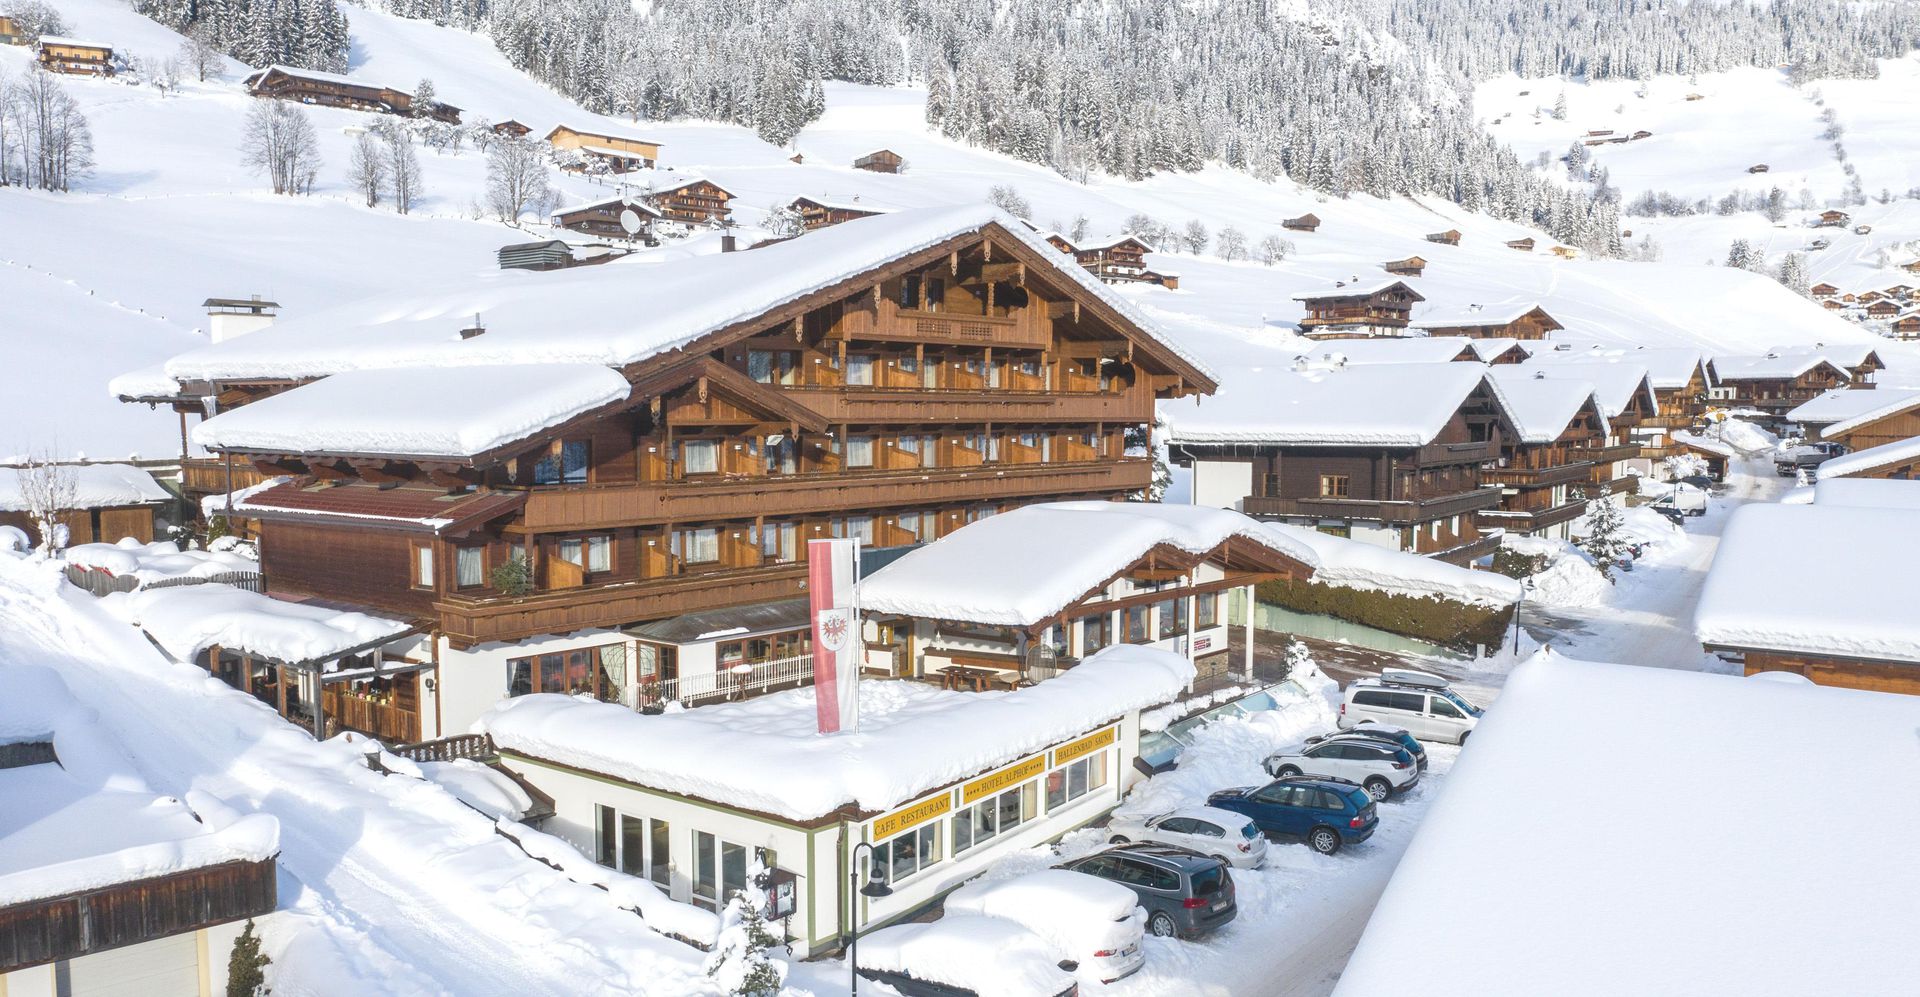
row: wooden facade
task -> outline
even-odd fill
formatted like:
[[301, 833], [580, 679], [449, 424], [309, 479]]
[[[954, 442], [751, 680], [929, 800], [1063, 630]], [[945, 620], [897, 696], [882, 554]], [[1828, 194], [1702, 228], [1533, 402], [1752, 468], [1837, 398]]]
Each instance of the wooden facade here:
[[[1031, 501], [1136, 496], [1152, 482], [1151, 460], [1126, 456], [1125, 432], [1153, 424], [1155, 400], [1213, 390], [1211, 379], [1062, 273], [1064, 262], [992, 225], [871, 268], [864, 273], [629, 367], [632, 398], [492, 452], [457, 461], [337, 453], [241, 453], [261, 474], [292, 474], [296, 480], [253, 496], [243, 510], [262, 519], [262, 563], [271, 593], [318, 597], [427, 619], [456, 646], [644, 622], [691, 612], [794, 597], [802, 592], [805, 539], [857, 535], [875, 548], [929, 541], [984, 515]], [[521, 558], [531, 570], [532, 589], [520, 595], [502, 591], [495, 570]], [[421, 549], [438, 569], [420, 578]]]
[[1854, 427], [1838, 434], [1822, 433], [1820, 439], [1841, 444], [1851, 451], [1859, 451], [1888, 444], [1903, 442], [1920, 436], [1920, 401], [1897, 411]]
[[1773, 376], [1755, 377], [1736, 371], [1718, 371], [1718, 387], [1731, 394], [1730, 402], [1733, 407], [1750, 407], [1778, 417], [1829, 390], [1847, 385], [1850, 381], [1847, 372], [1831, 363], [1821, 361], [1795, 377]]
[[802, 196], [789, 203], [786, 207], [800, 217], [803, 230], [808, 232], [858, 218], [871, 216], [883, 213], [881, 209], [866, 208], [857, 204], [824, 201]]
[[531, 130], [528, 126], [513, 119], [508, 119], [491, 125], [491, 129], [495, 134], [511, 138], [523, 138], [530, 134]]
[[91, 890], [0, 907], [0, 976], [12, 971], [80, 957], [273, 912], [277, 905], [277, 862], [272, 858], [256, 862], [236, 861], [99, 887]]
[[1821, 282], [1813, 285], [1809, 292], [1815, 300], [1824, 301], [1834, 297], [1839, 294], [1840, 290], [1837, 286], [1830, 283]]
[[853, 168], [873, 172], [895, 174], [902, 172], [905, 162], [904, 158], [891, 150], [881, 149], [859, 157], [852, 164]]
[[1417, 277], [1422, 275], [1427, 261], [1417, 255], [1399, 260], [1387, 261], [1381, 264], [1384, 271], [1392, 275]]
[[1740, 651], [1745, 675], [1774, 671], [1802, 675], [1818, 685], [1920, 696], [1920, 662], [1882, 661], [1769, 650], [1745, 649]]
[[1455, 246], [1459, 245], [1462, 235], [1458, 230], [1450, 229], [1441, 232], [1431, 233], [1425, 236], [1425, 240], [1432, 243]]
[[1074, 246], [1057, 234], [1048, 239], [1055, 246], [1071, 253], [1082, 267], [1108, 283], [1144, 282], [1177, 289], [1179, 282], [1177, 275], [1153, 271], [1146, 266], [1145, 256], [1154, 249], [1136, 236], [1127, 235], [1095, 245]]
[[563, 124], [555, 126], [544, 138], [554, 150], [576, 150], [586, 159], [600, 162], [613, 172], [627, 172], [632, 170], [653, 167], [657, 161], [661, 147], [659, 143], [631, 137], [584, 131]]
[[1821, 213], [1818, 219], [1816, 227], [1845, 227], [1850, 221], [1850, 215], [1844, 211], [1834, 210], [1828, 210]]
[[1282, 227], [1287, 230], [1309, 232], [1315, 232], [1321, 223], [1317, 216], [1310, 213], [1298, 217], [1282, 220]]
[[[1499, 508], [1479, 513], [1479, 525], [1484, 528], [1501, 527], [1513, 533], [1546, 535], [1583, 514], [1587, 506], [1586, 497], [1599, 466], [1591, 456], [1606, 449], [1605, 420], [1590, 399], [1551, 443], [1526, 443], [1511, 435], [1503, 437], [1498, 465], [1482, 469], [1483, 480], [1502, 489]], [[1565, 529], [1553, 534], [1565, 538]]]
[[1308, 311], [1300, 323], [1302, 334], [1314, 338], [1336, 338], [1379, 335], [1402, 335], [1409, 324], [1412, 306], [1426, 299], [1403, 282], [1396, 281], [1383, 285], [1359, 286], [1294, 296]]
[[290, 100], [305, 104], [345, 108], [351, 110], [428, 117], [451, 124], [459, 124], [461, 110], [454, 106], [436, 102], [425, 108], [416, 107], [412, 94], [391, 87], [367, 83], [339, 75], [272, 65], [248, 76], [243, 83], [254, 97]]
[[52, 72], [76, 75], [111, 76], [115, 74], [113, 49], [109, 45], [44, 35], [39, 41], [37, 52], [37, 62], [42, 69]]
[[[68, 546], [97, 542], [112, 543], [130, 537], [149, 544], [154, 539], [157, 507], [153, 505], [132, 505], [69, 510], [58, 517], [68, 530]], [[41, 541], [38, 527], [27, 512], [0, 511], [0, 526], [13, 526], [22, 530], [37, 543]]]
[[668, 187], [639, 195], [656, 209], [665, 219], [688, 225], [714, 225], [726, 223], [731, 219], [728, 204], [734, 195], [707, 179], [694, 179]]
[[1510, 248], [1526, 252], [1531, 252], [1535, 246], [1535, 241], [1530, 237], [1506, 242], [1505, 245]]
[[[599, 237], [624, 240], [634, 238], [651, 245], [654, 241], [653, 226], [664, 217], [662, 212], [651, 204], [637, 197], [630, 198], [614, 197], [565, 209], [554, 213], [551, 220], [556, 227]], [[624, 211], [632, 211], [640, 222], [638, 230], [630, 236], [620, 221]]]
[[1461, 336], [1484, 339], [1514, 339], [1526, 341], [1545, 340], [1551, 332], [1563, 329], [1563, 325], [1541, 307], [1536, 306], [1515, 317], [1460, 318], [1419, 322], [1417, 326], [1431, 336]]

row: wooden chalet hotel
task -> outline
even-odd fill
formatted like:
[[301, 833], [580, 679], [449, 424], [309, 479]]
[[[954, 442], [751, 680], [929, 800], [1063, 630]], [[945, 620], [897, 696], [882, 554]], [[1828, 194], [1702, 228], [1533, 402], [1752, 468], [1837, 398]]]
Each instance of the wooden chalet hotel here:
[[220, 412], [193, 428], [194, 442], [259, 477], [264, 487], [233, 500], [234, 515], [256, 520], [268, 595], [395, 618], [420, 633], [406, 649], [354, 650], [375, 660], [408, 658], [390, 677], [419, 715], [401, 738], [461, 730], [506, 695], [573, 690], [628, 704], [742, 692], [806, 674], [805, 540], [853, 536], [882, 551], [933, 540], [992, 514], [1039, 500], [1128, 498], [1151, 484], [1152, 460], [1125, 455], [1125, 431], [1153, 423], [1156, 401], [1213, 391], [1213, 378], [1092, 277], [1004, 214], [971, 206], [864, 218], [751, 252], [725, 253], [625, 270], [620, 262], [507, 283], [494, 273], [465, 288], [385, 297], [302, 317], [174, 358], [166, 369], [176, 383], [204, 386]]

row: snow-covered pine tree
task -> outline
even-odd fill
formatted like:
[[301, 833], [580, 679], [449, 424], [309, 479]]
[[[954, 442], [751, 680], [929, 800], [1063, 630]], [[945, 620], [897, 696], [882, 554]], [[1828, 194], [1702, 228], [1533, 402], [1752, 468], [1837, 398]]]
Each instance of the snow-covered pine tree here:
[[1810, 280], [1806, 267], [1805, 256], [1799, 252], [1789, 252], [1783, 258], [1775, 273], [1776, 281], [1802, 297], [1811, 297]]
[[1586, 534], [1576, 542], [1580, 549], [1591, 558], [1602, 575], [1611, 580], [1618, 561], [1627, 554], [1627, 540], [1623, 534], [1624, 516], [1614, 495], [1607, 493], [1590, 501], [1587, 513]]

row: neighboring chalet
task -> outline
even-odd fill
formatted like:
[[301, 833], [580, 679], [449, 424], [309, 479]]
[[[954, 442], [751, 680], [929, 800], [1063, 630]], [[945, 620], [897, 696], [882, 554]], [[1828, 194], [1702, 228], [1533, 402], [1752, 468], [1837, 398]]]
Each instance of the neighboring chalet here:
[[1888, 296], [1886, 292], [1876, 289], [1859, 292], [1853, 299], [1856, 304], [1871, 304], [1883, 300]]
[[1835, 285], [1825, 282], [1813, 284], [1809, 291], [1810, 295], [1816, 300], [1824, 301], [1834, 298], [1840, 293], [1840, 289]]
[[1072, 254], [1080, 265], [1107, 283], [1145, 282], [1173, 289], [1179, 287], [1179, 276], [1173, 273], [1150, 270], [1146, 265], [1145, 255], [1156, 250], [1143, 240], [1131, 234], [1123, 234], [1076, 245], [1058, 233], [1049, 232], [1041, 234], [1049, 243], [1064, 252]]
[[795, 199], [786, 206], [801, 219], [803, 231], [809, 232], [846, 221], [888, 213], [892, 210], [860, 203], [857, 197], [850, 201], [840, 201], [804, 196]]
[[1552, 246], [1550, 251], [1555, 257], [1568, 260], [1575, 259], [1578, 254], [1577, 248], [1561, 245]]
[[0, 44], [21, 46], [30, 44], [31, 40], [28, 36], [26, 28], [19, 23], [14, 17], [4, 14], [0, 14]]
[[1853, 388], [1871, 388], [1875, 385], [1878, 372], [1885, 369], [1886, 365], [1871, 343], [1862, 342], [1829, 344], [1818, 342], [1810, 345], [1804, 344], [1781, 345], [1770, 348], [1769, 352], [1784, 356], [1799, 355], [1817, 355], [1834, 363], [1848, 373]]
[[904, 169], [905, 159], [891, 150], [881, 149], [859, 157], [852, 164], [854, 168], [877, 173], [898, 174]]
[[1410, 324], [1430, 336], [1465, 336], [1475, 338], [1498, 338], [1528, 341], [1544, 340], [1550, 333], [1565, 328], [1536, 302], [1525, 302], [1513, 304], [1472, 305], [1464, 312], [1434, 314]]
[[[806, 620], [788, 632], [733, 639], [721, 657], [684, 654], [679, 644], [646, 636], [660, 620], [788, 602], [803, 595], [807, 539], [857, 536], [873, 551], [936, 540], [971, 522], [1036, 501], [1138, 497], [1152, 485], [1153, 460], [1127, 454], [1127, 435], [1154, 424], [1156, 402], [1212, 391], [1215, 382], [1119, 297], [1002, 212], [974, 206], [862, 218], [747, 253], [719, 253], [610, 271], [478, 276], [463, 287], [389, 294], [281, 322], [272, 330], [173, 358], [171, 377], [218, 393], [221, 413], [195, 427], [194, 439], [222, 459], [287, 481], [235, 500], [236, 512], [259, 520], [268, 596], [313, 600], [416, 622], [424, 630], [430, 669], [400, 674], [428, 738], [463, 730], [504, 696], [570, 691], [622, 703], [656, 702], [726, 681], [740, 692], [810, 677]], [[732, 625], [703, 624], [706, 642]]]
[[1172, 459], [1193, 469], [1193, 501], [1462, 564], [1492, 551], [1498, 538], [1480, 536], [1476, 514], [1500, 506], [1503, 488], [1483, 480], [1481, 467], [1497, 460], [1512, 428], [1482, 365], [1470, 363], [1351, 365], [1335, 369], [1243, 369], [1204, 405], [1166, 406]]
[[1417, 277], [1422, 275], [1427, 262], [1425, 259], [1416, 255], [1404, 259], [1383, 262], [1381, 265], [1384, 271], [1392, 275]]
[[425, 116], [451, 124], [459, 124], [461, 109], [447, 104], [436, 102], [429, 108], [416, 108], [412, 94], [390, 87], [371, 84], [350, 76], [274, 64], [250, 75], [243, 82], [251, 96], [295, 101], [304, 104], [345, 108], [351, 110], [398, 114], [404, 116]]
[[1889, 328], [1894, 338], [1906, 341], [1920, 339], [1920, 308], [1898, 315], [1890, 324]]
[[[1617, 362], [1574, 363], [1535, 360], [1514, 369], [1548, 378], [1574, 381], [1586, 385], [1598, 400], [1604, 421], [1602, 442], [1590, 445], [1583, 455], [1593, 462], [1589, 492], [1632, 492], [1637, 486], [1636, 474], [1652, 470], [1644, 456], [1640, 429], [1645, 421], [1656, 416], [1658, 406], [1646, 366], [1629, 357]], [[1663, 446], [1667, 442], [1663, 432], [1650, 437], [1654, 444]]]
[[1457, 230], [1450, 229], [1440, 232], [1427, 234], [1424, 238], [1431, 243], [1453, 246], [1459, 246], [1463, 234]]
[[1310, 213], [1298, 217], [1282, 220], [1283, 229], [1295, 231], [1315, 232], [1321, 223], [1317, 216]]
[[1513, 433], [1502, 437], [1498, 464], [1482, 469], [1482, 481], [1503, 489], [1499, 508], [1480, 511], [1477, 524], [1483, 529], [1502, 528], [1511, 533], [1571, 540], [1571, 523], [1587, 510], [1587, 493], [1598, 462], [1591, 456], [1605, 450], [1610, 430], [1593, 386], [1583, 381], [1548, 377], [1543, 371], [1509, 366], [1488, 369], [1487, 376], [1512, 424]]
[[[620, 239], [638, 239], [650, 245], [654, 243], [654, 226], [665, 217], [662, 211], [640, 196], [629, 193], [606, 198], [556, 211], [549, 220], [555, 227], [605, 238]], [[634, 232], [628, 233], [621, 216], [632, 211], [636, 225]]]
[[491, 125], [491, 130], [494, 134], [510, 138], [524, 138], [529, 135], [531, 131], [530, 127], [514, 119], [508, 119]]
[[1920, 274], [1920, 258], [1900, 265], [1901, 269], [1913, 274]]
[[619, 173], [654, 167], [661, 147], [659, 143], [637, 138], [584, 131], [562, 124], [554, 127], [543, 139], [556, 151], [576, 151], [582, 158], [582, 163], [564, 168], [575, 171], [583, 170], [588, 163], [602, 163], [610, 172]]
[[[1920, 399], [1920, 389], [1888, 388], [1865, 390], [1849, 387], [1843, 387], [1824, 392], [1785, 413], [1785, 419], [1798, 427], [1807, 439], [1830, 441], [1840, 437], [1827, 435], [1835, 425], [1851, 428], [1859, 418], [1882, 412], [1894, 412], [1909, 403]], [[1875, 446], [1890, 439], [1875, 439], [1855, 446]]]
[[41, 68], [51, 72], [76, 75], [111, 76], [115, 74], [113, 47], [107, 44], [51, 35], [41, 35], [37, 45], [37, 62]]
[[1503, 244], [1509, 248], [1526, 252], [1531, 252], [1535, 246], [1535, 241], [1530, 237], [1509, 241]]
[[1889, 320], [1894, 318], [1901, 313], [1901, 305], [1890, 298], [1882, 298], [1867, 305], [1863, 312], [1869, 317], [1876, 319]]
[[39, 525], [33, 519], [27, 495], [29, 478], [35, 474], [53, 473], [69, 482], [73, 490], [72, 506], [57, 517], [68, 533], [65, 546], [99, 542], [112, 543], [131, 537], [143, 543], [153, 542], [156, 532], [156, 514], [175, 500], [146, 470], [128, 464], [61, 464], [54, 473], [18, 467], [0, 467], [0, 525], [21, 528], [36, 545], [44, 541]]
[[665, 221], [691, 227], [722, 225], [730, 221], [729, 201], [735, 196], [712, 181], [700, 176], [663, 170], [642, 170], [630, 174], [622, 179], [641, 188], [635, 195], [657, 209]]
[[1699, 425], [1708, 405], [1710, 380], [1707, 358], [1701, 351], [1683, 347], [1641, 347], [1632, 349], [1595, 345], [1583, 349], [1564, 345], [1534, 353], [1532, 361], [1539, 365], [1612, 363], [1644, 368], [1654, 394], [1656, 409], [1630, 428], [1630, 436], [1640, 445], [1640, 456], [1653, 461], [1676, 453], [1673, 434]]
[[1820, 213], [1815, 227], [1846, 227], [1850, 221], [1850, 214], [1836, 209], [1831, 209]]
[[1302, 334], [1310, 338], [1351, 338], [1406, 335], [1412, 306], [1425, 298], [1401, 280], [1392, 280], [1361, 283], [1357, 281], [1339, 282], [1332, 289], [1296, 292], [1290, 298], [1305, 305], [1307, 316], [1300, 321]]
[[1825, 392], [1848, 384], [1851, 379], [1846, 369], [1820, 355], [1771, 352], [1764, 355], [1732, 355], [1715, 357], [1710, 367], [1715, 382], [1710, 394], [1714, 400], [1729, 407], [1753, 409], [1765, 414], [1775, 426], [1785, 420], [1786, 413]]
[[1856, 452], [1920, 439], [1920, 390], [1902, 389], [1865, 392], [1846, 392], [1845, 395], [1881, 396], [1881, 404], [1868, 407], [1861, 398], [1829, 398], [1828, 406], [1846, 406], [1853, 413], [1825, 423], [1820, 432], [1820, 440], [1841, 444], [1850, 451]]

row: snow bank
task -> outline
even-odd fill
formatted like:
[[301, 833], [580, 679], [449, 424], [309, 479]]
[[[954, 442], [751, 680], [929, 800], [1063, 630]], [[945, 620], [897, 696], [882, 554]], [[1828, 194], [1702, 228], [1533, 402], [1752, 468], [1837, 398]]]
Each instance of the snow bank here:
[[1586, 556], [1569, 542], [1545, 538], [1509, 536], [1503, 539], [1503, 546], [1528, 555], [1545, 555], [1548, 559], [1547, 567], [1526, 579], [1525, 590], [1527, 600], [1541, 605], [1565, 608], [1584, 608], [1604, 604], [1611, 596], [1612, 586]]
[[1676, 430], [1669, 435], [1677, 443], [1729, 459], [1739, 456], [1739, 451], [1726, 442], [1683, 430]]
[[175, 659], [191, 663], [199, 653], [214, 645], [288, 663], [320, 660], [382, 639], [408, 633], [411, 627], [402, 621], [286, 601], [223, 585], [186, 585], [110, 594], [100, 604], [124, 621], [142, 629]]
[[418, 768], [422, 777], [436, 783], [463, 802], [492, 818], [513, 821], [520, 820], [532, 807], [532, 800], [520, 785], [499, 771], [470, 759], [457, 759], [447, 762], [420, 762]]
[[85, 544], [65, 549], [63, 556], [67, 564], [105, 572], [116, 577], [134, 576], [143, 584], [174, 578], [204, 578], [228, 572], [259, 572], [258, 561], [231, 551], [181, 550], [171, 541], [142, 543], [132, 538], [124, 538], [118, 542]]
[[977, 993], [1018, 997], [1054, 997], [1071, 987], [1074, 978], [1056, 966], [1060, 958], [1030, 930], [1008, 919], [950, 912], [936, 922], [903, 924], [881, 929], [861, 939], [858, 954], [861, 968], [908, 973], [918, 980], [929, 981]]
[[1503, 575], [1459, 567], [1434, 559], [1290, 525], [1262, 521], [1261, 528], [1310, 549], [1319, 564], [1311, 581], [1318, 584], [1412, 596], [1445, 598], [1478, 605], [1504, 606], [1519, 601], [1521, 590], [1520, 583]]
[[342, 372], [212, 417], [193, 427], [192, 441], [206, 448], [280, 453], [325, 452], [468, 458], [526, 438], [592, 410], [626, 399], [631, 389], [625, 377], [608, 367], [588, 363], [446, 367], [418, 367]]
[[1812, 488], [1814, 504], [1826, 506], [1857, 506], [1912, 509], [1920, 508], [1920, 482], [1908, 480], [1835, 478], [1817, 481]]
[[[145, 471], [132, 465], [116, 464], [62, 464], [59, 473], [71, 479], [75, 490], [74, 507], [83, 509], [154, 504], [170, 501], [172, 496]], [[21, 477], [30, 472], [20, 468], [0, 467], [0, 512], [29, 512]]]
[[1160, 403], [1174, 443], [1246, 442], [1333, 445], [1420, 446], [1433, 440], [1483, 380], [1487, 368], [1476, 363], [1360, 365], [1329, 370], [1248, 367], [1228, 369], [1215, 396]]
[[1729, 418], [1720, 421], [1708, 428], [1708, 438], [1716, 438], [1742, 455], [1750, 456], [1773, 450], [1779, 442], [1777, 437], [1763, 429], [1742, 420]]
[[818, 735], [813, 689], [801, 688], [741, 702], [650, 716], [622, 707], [549, 694], [517, 697], [500, 704], [476, 723], [505, 751], [558, 762], [653, 788], [797, 819], [816, 818], [848, 803], [868, 811], [886, 810], [919, 794], [1072, 737], [1129, 712], [1158, 705], [1177, 697], [1195, 674], [1182, 656], [1142, 646], [1120, 645], [1099, 652], [1056, 678], [1013, 692], [955, 693], [919, 683], [888, 680], [861, 681], [859, 731], [831, 736]]
[[651, 882], [599, 864], [588, 859], [566, 840], [511, 821], [499, 820], [496, 826], [503, 835], [517, 843], [528, 854], [555, 867], [576, 882], [603, 889], [617, 906], [638, 913], [653, 930], [704, 945], [712, 945], [719, 931], [720, 921], [718, 915], [693, 905], [672, 900]]
[[1912, 613], [1911, 567], [1920, 557], [1920, 538], [1909, 509], [1822, 505], [1745, 505], [1735, 511], [1726, 524], [1694, 616], [1695, 632], [1704, 644], [1850, 656], [1869, 659], [1920, 662], [1920, 620]]
[[1197, 555], [1209, 552], [1236, 536], [1311, 568], [1317, 563], [1313, 549], [1291, 536], [1265, 529], [1264, 524], [1234, 511], [1187, 505], [1090, 501], [1038, 504], [980, 520], [894, 561], [862, 582], [859, 599], [865, 610], [923, 618], [1025, 627], [1053, 617], [1163, 544]]
[[[1891, 993], [1920, 973], [1920, 949], [1911, 944], [1911, 926], [1920, 911], [1920, 867], [1909, 861], [1912, 828], [1920, 825], [1920, 794], [1894, 789], [1911, 783], [1920, 698], [1624, 665], [1589, 663], [1543, 654], [1518, 668], [1452, 768], [1374, 912], [1339, 982], [1337, 997], [1416, 993], [1445, 997], [1612, 997], [1623, 994], [1739, 994], [1751, 997]], [[1677, 749], [1711, 779], [1690, 780], [1679, 802], [1697, 833], [1671, 833], [1641, 848], [1622, 841], [1618, 801], [1646, 796], [1649, 784], [1672, 779]], [[1855, 801], [1860, 815], [1836, 842], [1835, 800]], [[1568, 751], [1567, 745], [1606, 745], [1603, 751]]]
[[973, 882], [950, 893], [943, 903], [947, 912], [1004, 918], [1026, 928], [1050, 945], [1057, 957], [1086, 963], [1096, 951], [1117, 949], [1140, 938], [1142, 921], [1135, 892], [1123, 885], [1083, 873], [1061, 869], [1045, 869], [1006, 879]]

